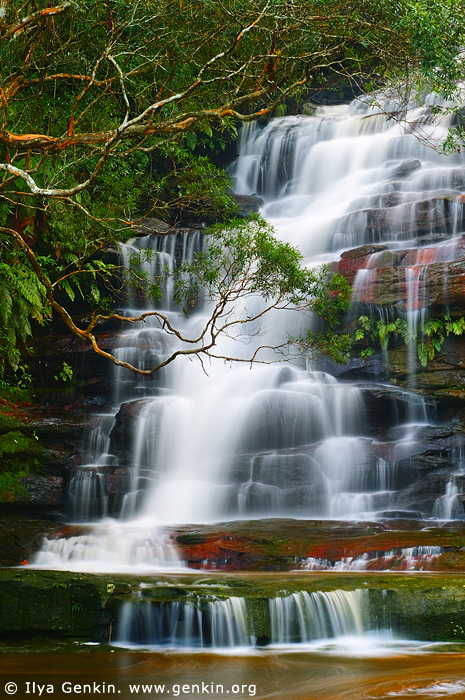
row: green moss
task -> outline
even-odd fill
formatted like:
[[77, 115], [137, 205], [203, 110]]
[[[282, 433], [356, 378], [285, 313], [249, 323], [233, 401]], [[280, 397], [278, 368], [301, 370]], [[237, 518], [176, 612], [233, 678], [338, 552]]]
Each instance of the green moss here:
[[249, 633], [257, 637], [263, 644], [265, 640], [271, 640], [272, 636], [270, 616], [268, 599], [259, 599], [249, 600], [247, 602], [249, 629]]
[[[367, 572], [346, 575], [256, 574], [228, 576], [195, 574], [150, 576], [111, 575], [82, 574], [67, 572], [24, 569], [0, 569], [0, 639], [7, 640], [15, 638], [26, 640], [38, 637], [58, 639], [70, 638], [109, 641], [111, 626], [119, 621], [123, 603], [129, 600], [140, 603], [151, 600], [155, 604], [177, 600], [189, 603], [203, 610], [209, 599], [238, 596], [246, 598], [249, 632], [265, 644], [271, 635], [268, 599], [298, 591], [369, 590], [368, 622], [371, 628], [392, 628], [395, 635], [428, 641], [464, 642], [465, 636], [465, 576], [371, 574]], [[26, 598], [31, 606], [22, 604]]]
[[17, 428], [19, 422], [18, 418], [15, 417], [2, 412], [0, 412], [0, 434], [2, 434]]
[[21, 430], [15, 429], [0, 434], [0, 458], [1, 462], [0, 473], [0, 503], [12, 502], [19, 500], [23, 502], [30, 500], [30, 494], [21, 481], [41, 465], [41, 447], [34, 437], [26, 436]]
[[31, 471], [27, 467], [14, 473], [7, 472], [0, 475], [0, 503], [5, 503], [19, 500], [23, 502], [30, 500], [30, 493], [22, 483], [22, 479], [28, 476]]
[[[105, 590], [107, 578], [63, 572], [43, 572], [24, 569], [16, 570], [0, 570], [0, 636], [6, 639], [19, 635], [23, 638], [38, 636], [60, 638], [66, 637], [107, 640], [109, 636], [109, 622], [111, 618], [105, 610], [106, 595]], [[30, 606], [24, 605], [24, 600], [30, 601]]]
[[25, 436], [20, 430], [12, 430], [4, 433], [0, 436], [0, 457], [7, 457], [10, 455], [15, 455], [19, 453], [37, 454], [41, 451], [36, 439]]
[[183, 534], [179, 534], [176, 538], [176, 542], [182, 545], [189, 545], [204, 544], [206, 540], [205, 534], [191, 533], [187, 533]]
[[268, 555], [272, 555], [276, 556], [281, 554], [283, 547], [287, 544], [287, 540], [282, 538], [271, 539], [263, 540], [262, 543], [264, 545], [265, 551]]

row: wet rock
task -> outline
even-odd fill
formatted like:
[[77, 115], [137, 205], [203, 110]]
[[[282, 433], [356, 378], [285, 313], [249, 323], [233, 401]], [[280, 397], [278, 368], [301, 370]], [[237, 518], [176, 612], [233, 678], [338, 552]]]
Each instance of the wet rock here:
[[172, 229], [171, 225], [155, 217], [146, 217], [132, 226], [129, 230], [129, 237], [134, 236], [140, 237], [155, 234], [168, 234]]
[[47, 638], [70, 638], [97, 641], [108, 641], [110, 628], [111, 616], [104, 608], [109, 595], [106, 591], [108, 577], [101, 577], [84, 574], [71, 574], [67, 572], [48, 572], [25, 570], [20, 571], [5, 569], [0, 571], [0, 635], [3, 640], [17, 637], [23, 640], [33, 637], [41, 636]]
[[387, 441], [398, 444], [402, 441], [409, 440], [406, 444], [406, 449], [411, 450], [410, 454], [418, 454], [418, 450], [426, 451], [430, 449], [449, 450], [454, 450], [458, 451], [465, 447], [465, 436], [460, 433], [456, 433], [450, 426], [441, 426], [426, 425], [422, 426], [417, 426], [414, 430], [409, 426], [397, 426], [383, 433], [382, 438]]
[[[398, 508], [420, 509], [424, 517], [430, 517], [439, 515], [435, 507], [439, 499], [445, 495], [447, 484], [450, 479], [450, 475], [443, 470], [442, 472], [429, 471], [427, 478], [425, 473], [408, 488], [404, 489], [398, 496], [397, 501]], [[447, 519], [455, 519], [457, 515], [453, 515]], [[463, 508], [461, 505], [460, 510], [463, 516]]]
[[[405, 269], [406, 265], [389, 264], [375, 268], [367, 269], [363, 282], [357, 286], [354, 292], [357, 303], [368, 305], [375, 305], [379, 307], [388, 307], [404, 312], [408, 310], [417, 310], [427, 307], [437, 307], [440, 314], [448, 307], [453, 315], [462, 315], [465, 311], [465, 261], [459, 261], [455, 263], [434, 263], [426, 266], [412, 265], [412, 272], [406, 273]], [[350, 280], [354, 281], [356, 270], [351, 271], [348, 265], [338, 264], [335, 268]]]
[[387, 246], [381, 245], [365, 245], [354, 249], [349, 250], [344, 252], [340, 255], [341, 259], [354, 259], [362, 257], [383, 251], [388, 250]]
[[124, 495], [129, 491], [131, 484], [131, 473], [129, 468], [118, 467], [110, 474], [109, 474], [106, 480], [106, 487], [108, 494], [117, 494]]
[[[46, 408], [79, 410], [92, 409], [109, 401], [111, 397], [111, 385], [109, 378], [113, 367], [110, 362], [93, 351], [91, 344], [74, 337], [70, 334], [62, 335], [58, 333], [34, 340], [34, 353], [30, 365], [31, 372], [35, 379], [34, 384], [37, 400]], [[114, 329], [99, 335], [99, 344], [102, 349], [111, 353], [117, 346], [118, 331]], [[73, 377], [65, 383], [60, 378], [64, 362], [73, 368]], [[122, 324], [118, 323], [118, 330]]]
[[244, 217], [248, 216], [254, 212], [258, 212], [263, 205], [265, 201], [260, 197], [256, 195], [245, 195], [231, 194], [232, 197], [239, 208], [239, 216]]
[[[465, 553], [462, 554], [465, 523], [452, 523], [435, 528], [431, 522], [421, 521], [422, 514], [412, 508], [385, 511], [383, 522], [347, 522], [308, 520], [281, 520], [277, 519], [179, 527], [172, 530], [171, 536], [176, 544], [181, 558], [194, 568], [252, 571], [277, 570], [283, 571], [300, 567], [308, 557], [321, 559], [334, 563], [348, 558], [357, 559], [366, 556], [381, 557], [380, 553], [394, 550], [399, 553], [405, 548], [439, 546], [450, 552], [462, 553], [455, 563], [459, 571], [465, 560]], [[441, 568], [441, 561], [431, 560], [424, 568]]]
[[297, 484], [304, 486], [310, 485], [316, 489], [324, 488], [324, 480], [319, 465], [310, 455], [300, 452], [289, 453], [283, 450], [274, 452], [270, 454], [244, 455], [235, 460], [229, 472], [229, 478], [237, 482], [255, 482], [277, 486], [281, 488], [291, 487]]
[[109, 515], [117, 518], [120, 514], [122, 505], [125, 495], [130, 491], [132, 482], [132, 473], [130, 467], [118, 465], [86, 465], [85, 467], [74, 469], [71, 475], [68, 491], [68, 498], [70, 506], [72, 519], [82, 520], [84, 514], [86, 519], [94, 519]]
[[[28, 495], [25, 502], [37, 505], [63, 507], [65, 500], [64, 478], [60, 476], [34, 474], [22, 479], [22, 483], [26, 490]], [[15, 502], [21, 502], [21, 497], [18, 497]]]
[[123, 403], [115, 417], [115, 422], [110, 434], [111, 446], [112, 453], [119, 456], [120, 460], [124, 462], [129, 460], [131, 452], [134, 426], [141, 413], [153, 400], [151, 399], [139, 399], [134, 401]]
[[19, 566], [23, 563], [31, 560], [32, 556], [39, 548], [44, 537], [57, 530], [60, 526], [55, 522], [39, 519], [32, 519], [25, 516], [20, 518], [12, 517], [5, 518], [5, 517], [0, 518], [0, 528], [1, 532], [0, 545], [0, 566]]
[[70, 471], [82, 462], [80, 447], [83, 430], [87, 422], [87, 417], [72, 415], [66, 412], [62, 414], [36, 405], [25, 404], [17, 417], [8, 419], [16, 423], [16, 430], [4, 432], [0, 435], [0, 510], [1, 514], [16, 513], [37, 514], [43, 518], [63, 519], [66, 502], [65, 493]]
[[[464, 438], [463, 434], [453, 432], [446, 428], [438, 428], [431, 426], [418, 427], [413, 430], [406, 427], [395, 428], [380, 435], [377, 442], [372, 443], [372, 451], [377, 457], [397, 466], [402, 472], [409, 471], [418, 475], [447, 467], [451, 471], [457, 470], [464, 447]], [[427, 484], [430, 477], [424, 479]]]
[[[117, 638], [119, 623], [127, 602], [133, 602], [137, 606], [144, 603], [153, 606], [189, 603], [194, 609], [205, 610], [205, 581], [199, 583], [198, 576], [158, 576], [156, 582], [146, 577], [81, 574], [5, 569], [0, 572], [0, 639], [28, 641], [39, 636], [44, 639], [67, 639], [104, 642]], [[395, 635], [428, 641], [457, 641], [457, 622], [465, 613], [465, 594], [461, 577], [448, 574], [441, 577], [406, 576], [373, 572], [368, 576], [364, 574], [338, 575], [337, 589], [347, 591], [362, 590], [364, 611], [369, 629], [392, 628]], [[301, 591], [310, 593], [335, 591], [334, 574], [308, 576], [308, 572], [283, 579], [281, 575], [262, 575], [258, 580], [246, 575], [231, 577], [211, 574], [208, 578], [208, 595], [213, 599], [240, 598], [246, 600], [248, 632], [265, 644], [271, 640], [270, 607], [269, 600]], [[142, 639], [147, 642], [156, 640]]]
[[418, 400], [413, 394], [388, 384], [359, 384], [365, 406], [365, 416], [369, 430], [378, 432], [407, 421], [412, 409], [412, 401]]
[[89, 417], [81, 414], [64, 412], [60, 413], [55, 413], [51, 409], [41, 411], [39, 415], [32, 414], [27, 426], [24, 426], [24, 429], [36, 434], [40, 441], [47, 441], [54, 437], [58, 443], [63, 438], [67, 440], [70, 446], [75, 445], [75, 442], [81, 439], [83, 430], [89, 425]]
[[[373, 459], [382, 459], [389, 477], [390, 488], [396, 489], [395, 508], [420, 512], [423, 517], [438, 517], [437, 503], [446, 493], [452, 475], [458, 472], [462, 467], [462, 457], [465, 445], [463, 434], [456, 433], [448, 428], [438, 428], [431, 426], [424, 426], [415, 428], [397, 427], [383, 434], [367, 448]], [[460, 492], [465, 492], [465, 480], [454, 476], [454, 481]], [[383, 510], [379, 517], [387, 517]]]
[[323, 437], [323, 430], [321, 420], [321, 405], [318, 397], [302, 393], [270, 390], [263, 391], [256, 395], [248, 408], [244, 421], [241, 447], [243, 451], [270, 450], [296, 447], [300, 445], [314, 443]]
[[416, 511], [409, 511], [393, 510], [388, 511], [382, 511], [378, 513], [379, 517], [389, 519], [399, 519], [418, 520], [423, 517], [423, 513]]
[[[57, 499], [55, 505], [62, 507], [63, 500], [60, 490], [64, 489], [69, 476], [70, 471], [82, 462], [81, 444], [83, 434], [88, 425], [88, 417], [84, 415], [70, 412], [57, 413], [44, 411], [40, 416], [33, 418], [25, 429], [31, 432], [37, 439], [37, 443], [42, 449], [42, 460], [37, 482], [31, 481], [31, 488], [36, 495], [40, 490], [40, 478], [48, 479], [49, 483], [48, 488], [43, 481], [44, 488], [50, 495], [43, 501], [51, 505], [53, 501], [52, 494], [56, 495]], [[51, 478], [56, 476], [56, 480]]]
[[[465, 315], [465, 237], [438, 248], [411, 249], [394, 251], [388, 250], [357, 256], [349, 254], [332, 267], [341, 274], [353, 285], [353, 299], [357, 305], [347, 323], [350, 328], [358, 314], [387, 319], [409, 311], [428, 309], [430, 316], [442, 318], [446, 313], [454, 319]], [[408, 350], [404, 347], [391, 347], [389, 354], [390, 374], [396, 381], [400, 375], [409, 375], [412, 371], [412, 364], [418, 379], [414, 384], [421, 390], [434, 389], [435, 375], [439, 386], [462, 388], [463, 382], [461, 375], [464, 366], [460, 351], [461, 340], [449, 335], [446, 340], [440, 354], [439, 363], [435, 367], [431, 361], [423, 372], [413, 347]], [[453, 374], [453, 365], [458, 371]]]
[[[451, 335], [446, 337], [440, 352], [433, 360], [429, 360], [426, 367], [421, 366], [414, 350], [413, 357], [405, 346], [391, 349], [388, 356], [390, 375], [397, 384], [405, 387], [414, 385], [415, 390], [431, 397], [444, 406], [460, 404], [465, 396], [465, 362], [463, 356], [463, 338]], [[412, 377], [412, 358], [414, 374]]]
[[463, 205], [454, 199], [451, 201], [448, 196], [442, 195], [438, 197], [432, 196], [424, 200], [406, 203], [391, 207], [366, 209], [349, 214], [341, 219], [339, 223], [339, 231], [346, 232], [363, 229], [365, 230], [365, 236], [376, 243], [382, 243], [386, 236], [391, 240], [394, 235], [399, 240], [405, 240], [433, 233], [437, 233], [453, 235], [459, 226], [463, 226], [464, 220]]
[[406, 177], [416, 170], [421, 168], [421, 161], [415, 159], [412, 159], [404, 161], [399, 165], [391, 166], [388, 162], [385, 166], [389, 167], [389, 174], [392, 179], [400, 179]]
[[373, 382], [374, 381], [387, 382], [389, 379], [389, 366], [387, 357], [383, 354], [380, 353], [372, 355], [366, 359], [359, 357], [350, 357], [346, 363], [342, 364], [337, 363], [325, 357], [319, 358], [312, 362], [313, 366], [319, 371], [327, 372], [333, 376], [345, 380], [352, 381], [356, 380]]

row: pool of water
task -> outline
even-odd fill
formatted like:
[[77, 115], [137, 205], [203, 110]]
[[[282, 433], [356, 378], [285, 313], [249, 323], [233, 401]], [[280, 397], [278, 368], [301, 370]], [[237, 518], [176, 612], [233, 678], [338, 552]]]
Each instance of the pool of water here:
[[76, 647], [76, 653], [62, 652], [5, 652], [0, 657], [0, 697], [13, 696], [26, 699], [34, 697], [73, 698], [117, 697], [121, 700], [132, 698], [214, 698], [218, 700], [253, 697], [262, 699], [311, 700], [360, 700], [400, 698], [465, 698], [465, 651], [438, 651], [438, 647], [412, 644], [407, 647], [393, 645], [375, 654], [349, 654], [341, 647], [295, 652], [279, 649], [240, 654], [236, 653], [216, 654], [200, 653], [101, 651], [99, 647]]

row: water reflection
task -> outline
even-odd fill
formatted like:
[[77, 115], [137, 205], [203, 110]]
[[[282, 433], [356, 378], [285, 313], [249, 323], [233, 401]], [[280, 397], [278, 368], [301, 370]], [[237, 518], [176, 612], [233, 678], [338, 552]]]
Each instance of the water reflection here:
[[[413, 697], [417, 700], [446, 697], [465, 698], [464, 662], [465, 653], [438, 653], [434, 651], [421, 651], [412, 645], [409, 650], [393, 649], [393, 654], [379, 657], [356, 657], [319, 653], [273, 653], [255, 652], [245, 656], [231, 654], [153, 653], [100, 653], [97, 647], [93, 652], [63, 653], [3, 653], [0, 665], [0, 689], [7, 683], [16, 683], [18, 687], [16, 697], [25, 698], [39, 694], [39, 685], [45, 686], [41, 696], [48, 697], [52, 687], [54, 699], [82, 697], [117, 697], [121, 700], [146, 697], [198, 699], [203, 696], [220, 700], [254, 697], [264, 700], [278, 699], [299, 700], [376, 700]], [[92, 693], [82, 691], [85, 684], [91, 684]], [[153, 686], [152, 691], [144, 692], [142, 686]], [[159, 685], [159, 693], [155, 691], [154, 685]]]

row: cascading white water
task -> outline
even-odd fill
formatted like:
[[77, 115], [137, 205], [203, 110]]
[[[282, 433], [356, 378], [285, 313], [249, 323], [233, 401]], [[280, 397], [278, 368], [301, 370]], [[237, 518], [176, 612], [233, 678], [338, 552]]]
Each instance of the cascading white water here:
[[108, 494], [105, 482], [104, 467], [113, 463], [114, 457], [110, 453], [110, 442], [109, 435], [114, 419], [114, 414], [102, 414], [94, 417], [93, 423], [87, 431], [83, 446], [83, 456], [84, 466], [75, 469], [70, 480], [68, 491], [71, 517], [75, 520], [87, 522], [95, 520], [108, 514]]
[[[247, 366], [224, 363], [208, 366], [208, 377], [197, 362], [181, 356], [152, 382], [115, 369], [115, 404], [145, 397], [126, 446], [132, 469], [132, 483], [121, 510], [126, 520], [143, 517], [157, 524], [211, 521], [269, 516], [350, 518], [367, 517], [396, 507], [398, 487], [395, 477], [386, 479], [386, 466], [379, 459], [365, 469], [364, 456], [366, 411], [362, 392], [356, 385], [339, 383], [329, 374], [281, 364]], [[258, 193], [266, 199], [262, 214], [274, 225], [280, 237], [301, 248], [308, 265], [337, 258], [340, 251], [367, 243], [382, 243], [392, 250], [428, 239], [439, 251], [444, 239], [462, 234], [462, 210], [454, 200], [465, 188], [464, 158], [458, 154], [447, 161], [412, 135], [405, 135], [395, 121], [371, 111], [367, 103], [317, 109], [316, 115], [275, 119], [264, 127], [254, 124], [244, 127], [234, 172], [238, 193]], [[132, 239], [123, 249], [125, 259], [153, 247], [160, 255], [147, 254], [142, 266], [148, 274], [156, 276], [200, 250], [202, 233]], [[164, 332], [156, 321], [148, 321], [141, 330], [129, 330], [122, 334], [116, 356], [146, 369], [175, 348], [177, 340]], [[186, 319], [172, 303], [169, 285], [164, 288], [162, 305], [172, 321], [188, 335], [201, 324], [209, 310], [206, 304]], [[417, 324], [421, 306], [408, 300], [418, 294], [414, 264], [406, 267], [408, 323]], [[251, 337], [248, 346], [229, 337], [221, 339], [218, 354], [248, 357], [256, 338]], [[286, 338], [286, 328], [295, 323], [291, 315], [282, 314], [270, 322], [272, 337]], [[425, 423], [426, 405], [418, 398], [411, 403], [408, 421]], [[422, 129], [432, 137], [446, 133], [447, 122], [435, 124], [427, 118]], [[115, 527], [130, 534], [131, 524], [123, 521]], [[139, 314], [144, 307], [144, 299], [132, 298]], [[127, 566], [128, 560], [111, 558], [112, 566]], [[112, 534], [114, 522], [99, 527]], [[109, 558], [104, 547], [99, 556], [103, 562]], [[419, 120], [421, 109], [412, 116]]]
[[115, 643], [119, 646], [124, 645], [138, 645], [173, 648], [209, 648], [216, 649], [254, 646], [256, 639], [247, 632], [248, 625], [247, 606], [244, 598], [233, 596], [225, 600], [211, 599], [194, 599], [186, 602], [152, 603], [142, 599], [137, 602], [125, 602], [122, 608], [117, 638]]
[[451, 479], [447, 482], [445, 495], [437, 499], [434, 506], [433, 516], [441, 520], [463, 519], [463, 507], [459, 497], [459, 490], [455, 478], [451, 476]]
[[63, 538], [45, 539], [42, 549], [37, 553], [34, 563], [35, 567], [45, 569], [61, 569], [77, 571], [108, 571], [129, 572], [150, 570], [177, 569], [181, 566], [176, 550], [159, 525], [151, 519], [138, 519], [129, 523], [106, 518], [92, 526], [91, 532]]
[[272, 643], [278, 644], [301, 643], [307, 643], [313, 640], [318, 640], [348, 635], [363, 635], [366, 630], [363, 618], [363, 601], [367, 606], [368, 598], [368, 591], [358, 590], [352, 591], [334, 590], [336, 591], [308, 593], [304, 590], [285, 597], [274, 598], [269, 600], [272, 637]]
[[[395, 121], [370, 112], [368, 105], [356, 102], [352, 107], [320, 108], [315, 117], [301, 116], [274, 120], [263, 129], [255, 123], [244, 128], [236, 174], [238, 192], [263, 194], [267, 201], [263, 211], [264, 216], [273, 221], [284, 238], [299, 246], [308, 258], [370, 243], [389, 242], [396, 247], [414, 238], [418, 228], [418, 204], [434, 196], [459, 195], [464, 186], [463, 158], [457, 156], [445, 163], [444, 158], [418, 141], [414, 136], [406, 136]], [[435, 208], [426, 226], [427, 233], [431, 234], [446, 227], [444, 215]], [[438, 136], [445, 133], [448, 123], [430, 124], [427, 129]], [[456, 234], [459, 227], [457, 221], [449, 225], [449, 233]]]
[[138, 600], [124, 603], [121, 610], [115, 643], [119, 646], [136, 645], [156, 647], [216, 649], [246, 647], [258, 645], [298, 645], [350, 636], [361, 637], [372, 629], [369, 591], [357, 589], [353, 591], [335, 590], [326, 592], [318, 591], [311, 593], [302, 591], [268, 599], [268, 612], [260, 606], [261, 626], [266, 633], [260, 640], [249, 631], [254, 628], [253, 602], [236, 596], [221, 600], [216, 598], [193, 596], [185, 601], [158, 603], [145, 599], [141, 591]]
[[393, 570], [398, 571], [416, 571], [429, 570], [431, 566], [445, 550], [438, 546], [417, 546], [387, 551], [378, 551], [364, 554], [360, 557], [344, 557], [334, 562], [319, 558], [309, 557], [302, 562], [302, 569], [310, 571], [364, 571], [368, 570], [377, 571]]

